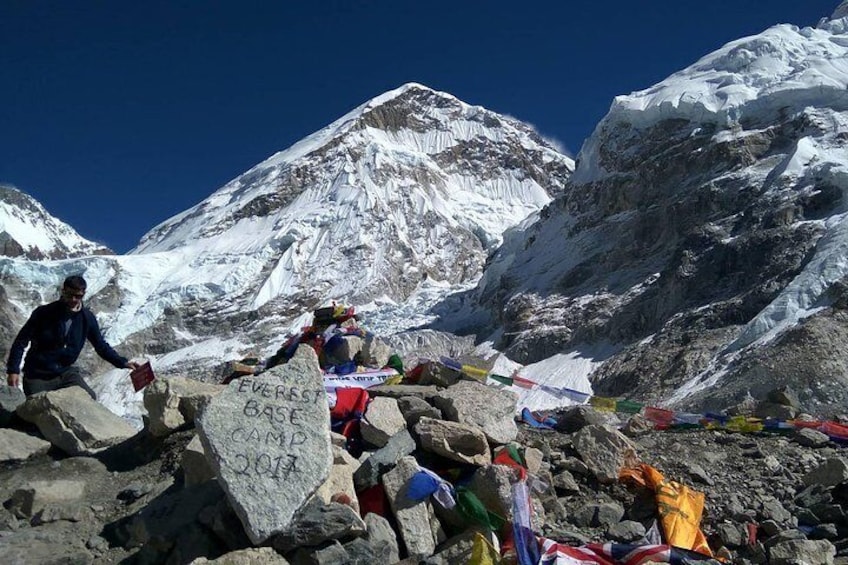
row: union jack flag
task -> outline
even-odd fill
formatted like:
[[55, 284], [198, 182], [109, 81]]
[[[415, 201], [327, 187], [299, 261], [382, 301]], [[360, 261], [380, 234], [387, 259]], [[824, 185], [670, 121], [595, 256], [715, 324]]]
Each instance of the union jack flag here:
[[539, 565], [640, 565], [644, 563], [667, 563], [671, 565], [690, 565], [694, 563], [713, 564], [720, 565], [720, 562], [705, 555], [667, 545], [638, 545], [613, 543], [593, 544], [577, 547], [560, 544], [552, 540], [541, 538], [543, 553]]

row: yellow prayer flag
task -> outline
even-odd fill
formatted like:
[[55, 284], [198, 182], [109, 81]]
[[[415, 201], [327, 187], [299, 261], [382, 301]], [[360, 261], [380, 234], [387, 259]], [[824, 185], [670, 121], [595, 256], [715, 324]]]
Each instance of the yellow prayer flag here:
[[615, 412], [617, 401], [616, 399], [603, 397], [594, 396], [589, 399], [589, 404], [598, 410], [602, 411], [611, 412]]
[[488, 375], [489, 371], [482, 369], [469, 365], [461, 365], [461, 371], [470, 377], [481, 381], [485, 381], [486, 376]]
[[475, 535], [473, 543], [471, 556], [466, 565], [499, 565], [501, 562], [500, 556], [493, 546], [487, 541], [483, 535], [478, 532]]
[[744, 416], [733, 416], [728, 422], [725, 427], [729, 430], [739, 432], [752, 432], [761, 431], [763, 428], [762, 420], [755, 418], [748, 418]]

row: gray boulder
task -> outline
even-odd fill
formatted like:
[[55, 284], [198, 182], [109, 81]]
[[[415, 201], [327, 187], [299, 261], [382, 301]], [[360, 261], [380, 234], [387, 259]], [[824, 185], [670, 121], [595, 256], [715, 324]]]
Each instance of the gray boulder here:
[[835, 457], [829, 459], [803, 476], [802, 480], [805, 485], [809, 486], [815, 484], [821, 485], [827, 487], [836, 485], [844, 481], [848, 480], [848, 461], [842, 458]]
[[437, 419], [442, 419], [442, 415], [440, 411], [426, 401], [420, 398], [409, 396], [398, 398], [398, 407], [403, 415], [409, 427], [412, 428], [417, 424], [421, 417], [425, 416]]
[[364, 417], [360, 423], [360, 427], [363, 440], [372, 446], [383, 447], [393, 435], [406, 428], [406, 421], [398, 406], [397, 400], [389, 397], [378, 397], [371, 400], [368, 405]]
[[210, 400], [224, 389], [223, 385], [204, 383], [200, 381], [183, 377], [156, 378], [144, 391], [144, 404], [149, 416], [149, 431], [155, 436], [160, 437], [165, 436], [186, 425], [193, 425], [196, 417], [199, 412]]
[[4, 384], [0, 384], [0, 427], [4, 427], [8, 426], [18, 406], [24, 403], [26, 398], [22, 390], [16, 387], [12, 387]]
[[340, 365], [352, 361], [357, 354], [361, 351], [365, 343], [364, 339], [355, 335], [345, 335], [341, 336], [336, 346], [331, 350], [325, 348], [326, 363], [330, 365]]
[[829, 444], [830, 440], [829, 436], [820, 431], [809, 428], [802, 428], [797, 430], [793, 437], [793, 441], [805, 447], [812, 447], [814, 448], [823, 447]]
[[469, 485], [470, 489], [484, 505], [488, 509], [509, 521], [513, 521], [513, 493], [512, 484], [517, 480], [518, 472], [513, 468], [503, 465], [487, 465], [476, 470]]
[[604, 425], [607, 420], [604, 415], [590, 406], [584, 405], [579, 405], [568, 408], [556, 417], [556, 430], [562, 433], [573, 433], [583, 428], [588, 425]]
[[230, 383], [225, 390], [213, 398], [198, 420], [198, 432], [216, 475], [250, 539], [256, 544], [260, 544], [272, 536], [288, 529], [295, 515], [328, 477], [332, 463], [329, 410], [321, 372], [315, 353], [310, 347], [300, 347], [288, 363], [276, 366], [256, 377], [243, 377]]
[[368, 334], [362, 349], [362, 355], [363, 361], [366, 365], [374, 367], [385, 367], [392, 353], [390, 346], [381, 339], [372, 334]]
[[462, 463], [481, 466], [491, 463], [491, 454], [486, 436], [480, 428], [476, 426], [425, 417], [422, 417], [415, 428], [422, 449], [442, 456], [448, 459]]
[[437, 394], [433, 401], [434, 405], [443, 412], [445, 419], [465, 424], [471, 424], [481, 428], [490, 442], [497, 444], [505, 444], [515, 439], [518, 431], [515, 421], [517, 395], [510, 391], [496, 389], [474, 381], [460, 381], [455, 385]]
[[198, 436], [194, 436], [191, 441], [187, 444], [182, 454], [180, 461], [180, 465], [183, 471], [185, 486], [191, 486], [205, 482], [215, 477], [215, 473], [203, 448], [201, 440]]
[[275, 536], [273, 540], [273, 546], [281, 554], [302, 546], [318, 546], [328, 541], [337, 540], [342, 542], [365, 535], [366, 529], [365, 521], [350, 506], [333, 502], [327, 504], [315, 497], [297, 517], [288, 530]]
[[88, 565], [96, 562], [94, 557], [81, 542], [69, 543], [68, 540], [72, 531], [78, 527], [74, 524], [68, 522], [61, 524], [56, 528], [46, 528], [42, 527], [22, 530], [14, 532], [5, 532], [0, 541], [0, 558], [4, 564], [16, 565], [39, 564], [71, 564]]
[[333, 445], [333, 464], [327, 479], [316, 492], [317, 496], [326, 503], [333, 502], [340, 502], [348, 505], [359, 513], [359, 505], [353, 480], [353, 474], [360, 465], [359, 461], [353, 458], [348, 452], [341, 448]]
[[393, 468], [402, 457], [412, 454], [416, 448], [416, 444], [408, 430], [404, 429], [393, 436], [385, 446], [369, 455], [354, 472], [353, 479], [356, 490], [360, 491], [378, 484], [382, 475], [389, 470]]
[[836, 550], [832, 543], [826, 540], [812, 540], [796, 539], [783, 541], [769, 548], [769, 562], [773, 565], [795, 565], [799, 564], [822, 565], [833, 565]]
[[21, 418], [36, 425], [43, 436], [55, 446], [71, 455], [93, 454], [120, 443], [136, 434], [136, 430], [127, 422], [90, 397], [82, 388], [76, 386], [54, 391], [36, 394], [28, 398], [16, 411]]
[[85, 491], [85, 482], [74, 480], [56, 480], [54, 481], [33, 481], [27, 486], [16, 490], [12, 496], [8, 506], [18, 518], [30, 518], [48, 505], [59, 504], [71, 504], [83, 498]]
[[51, 446], [50, 442], [44, 440], [13, 429], [0, 428], [0, 463], [5, 462], [10, 462], [23, 461], [35, 456], [44, 454], [48, 452]]
[[216, 559], [211, 560], [203, 557], [193, 560], [190, 565], [289, 565], [289, 562], [272, 548], [268, 547], [262, 547], [258, 548], [248, 548], [230, 552]]
[[616, 430], [612, 430], [602, 426], [590, 425], [585, 427], [575, 434], [573, 438], [573, 446], [589, 469], [601, 483], [610, 484], [614, 483], [618, 480], [619, 472], [625, 461], [625, 455], [629, 452], [635, 453], [635, 445], [625, 436]]
[[624, 516], [625, 510], [620, 504], [611, 502], [609, 503], [600, 503], [588, 504], [578, 511], [572, 518], [573, 522], [577, 525], [583, 527], [597, 527], [601, 526], [610, 527], [618, 523]]
[[416, 557], [425, 557], [433, 554], [437, 545], [445, 540], [445, 535], [440, 524], [435, 515], [432, 505], [428, 499], [417, 501], [407, 497], [407, 485], [409, 481], [419, 470], [418, 465], [413, 457], [403, 457], [393, 469], [383, 475], [383, 484], [393, 513], [397, 522], [401, 539], [405, 545], [408, 555]]
[[384, 517], [374, 513], [369, 513], [363, 518], [366, 525], [366, 537], [375, 555], [379, 558], [381, 563], [395, 563], [399, 558], [399, 553], [397, 536], [390, 524]]

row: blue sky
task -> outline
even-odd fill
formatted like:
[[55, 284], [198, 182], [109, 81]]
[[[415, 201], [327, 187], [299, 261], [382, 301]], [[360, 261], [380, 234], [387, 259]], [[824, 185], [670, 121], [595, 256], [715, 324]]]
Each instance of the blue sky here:
[[833, 12], [840, 0], [582, 1], [341, 1], [285, 2], [156, 1], [128, 2], [5, 0], [0, 8], [0, 182], [12, 184], [38, 199], [48, 210], [87, 237], [125, 253], [153, 226], [200, 201], [232, 178], [373, 97], [412, 80], [451, 93], [462, 100], [525, 120], [575, 154], [616, 95], [646, 88], [733, 39], [754, 34], [776, 23], [811, 25]]

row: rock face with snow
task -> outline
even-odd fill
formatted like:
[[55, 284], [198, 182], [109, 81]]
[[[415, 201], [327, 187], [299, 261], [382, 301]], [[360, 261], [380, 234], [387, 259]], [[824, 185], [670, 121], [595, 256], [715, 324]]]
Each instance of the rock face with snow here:
[[[226, 360], [253, 354], [269, 357], [284, 340], [289, 329], [304, 325], [297, 317], [333, 300], [355, 305], [401, 305], [412, 297], [425, 306], [458, 286], [471, 285], [479, 278], [488, 255], [500, 244], [504, 230], [539, 210], [561, 191], [574, 164], [525, 124], [414, 83], [408, 84], [371, 100], [321, 130], [252, 168], [195, 206], [153, 228], [129, 255], [50, 264], [0, 258], [0, 279], [21, 320], [29, 307], [39, 304], [44, 287], [54, 288], [66, 271], [83, 272], [89, 282], [89, 301], [106, 331], [106, 338], [128, 355], [160, 356], [158, 368], [212, 381], [220, 376], [209, 369]], [[116, 377], [97, 391], [101, 397], [132, 401], [127, 382]], [[103, 369], [88, 351], [83, 361], [96, 373]], [[409, 324], [404, 315], [392, 316]]]
[[98, 254], [111, 254], [111, 250], [104, 246], [88, 240], [79, 235], [72, 227], [56, 218], [46, 211], [43, 206], [30, 196], [11, 186], [0, 184], [0, 256], [25, 258], [30, 260], [53, 259], [60, 259]]
[[793, 384], [805, 404], [823, 413], [844, 410], [848, 396], [848, 353], [836, 344], [844, 333], [848, 236], [844, 195], [848, 187], [848, 95], [848, 18], [843, 14], [809, 29], [780, 24], [758, 35], [734, 41], [649, 89], [617, 98], [578, 156], [576, 170], [564, 194], [541, 213], [541, 220], [504, 245], [481, 284], [481, 295], [504, 329], [500, 347], [519, 362], [539, 361], [555, 353], [606, 343], [613, 352], [593, 374], [595, 394], [632, 397], [650, 401], [672, 400], [679, 406], [718, 408], [751, 392], [755, 397], [778, 384]]

